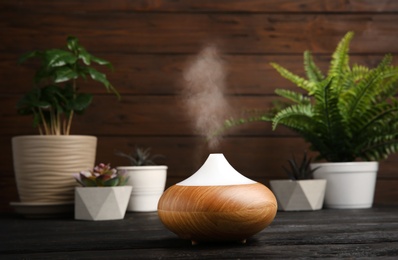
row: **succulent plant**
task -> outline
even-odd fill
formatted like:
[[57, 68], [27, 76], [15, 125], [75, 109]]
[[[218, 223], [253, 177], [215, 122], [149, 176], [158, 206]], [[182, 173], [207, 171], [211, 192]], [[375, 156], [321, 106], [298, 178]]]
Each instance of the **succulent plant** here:
[[164, 157], [161, 155], [155, 154], [157, 155], [151, 155], [151, 149], [149, 148], [144, 149], [136, 146], [134, 150], [129, 154], [125, 153], [119, 151], [115, 152], [116, 155], [127, 158], [132, 166], [141, 166], [156, 165], [155, 160], [159, 158], [160, 158]]
[[293, 154], [291, 159], [288, 160], [290, 167], [290, 169], [286, 168], [287, 167], [282, 166], [283, 168], [286, 172], [290, 179], [295, 180], [299, 180], [312, 179], [313, 177], [313, 173], [319, 168], [310, 169], [310, 164], [312, 160], [312, 158], [307, 156], [307, 153], [305, 152], [301, 161], [299, 165], [295, 158]]
[[115, 168], [111, 168], [110, 164], [101, 163], [97, 165], [91, 170], [82, 171], [74, 176], [76, 181], [84, 187], [102, 187], [117, 186], [121, 186], [125, 185], [129, 177], [123, 173], [119, 173]]

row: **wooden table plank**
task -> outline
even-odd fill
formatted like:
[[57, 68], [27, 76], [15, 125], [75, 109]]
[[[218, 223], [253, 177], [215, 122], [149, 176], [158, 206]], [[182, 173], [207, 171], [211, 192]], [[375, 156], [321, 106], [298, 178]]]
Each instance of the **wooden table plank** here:
[[271, 226], [250, 238], [246, 244], [233, 243], [201, 244], [193, 247], [189, 241], [180, 239], [162, 225], [156, 213], [128, 213], [124, 220], [96, 222], [76, 221], [69, 217], [54, 219], [26, 219], [19, 217], [4, 215], [0, 217], [0, 258], [13, 259], [31, 258], [46, 259], [70, 258], [77, 259], [93, 258], [98, 259], [118, 259], [123, 258], [144, 259], [271, 259], [309, 257], [323, 258], [328, 257], [340, 258], [345, 257], [389, 257], [398, 256], [398, 208], [374, 208], [362, 210], [325, 210], [310, 212], [279, 212]]

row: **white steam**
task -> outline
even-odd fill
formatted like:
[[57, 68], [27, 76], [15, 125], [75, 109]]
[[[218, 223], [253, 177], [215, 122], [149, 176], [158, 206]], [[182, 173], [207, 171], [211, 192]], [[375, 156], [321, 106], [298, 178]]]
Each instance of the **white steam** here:
[[186, 112], [191, 120], [196, 133], [207, 137], [209, 143], [209, 148], [215, 148], [218, 144], [220, 140], [220, 136], [214, 136], [216, 132], [223, 127], [224, 121], [228, 114], [230, 107], [224, 96], [225, 82], [226, 74], [225, 65], [220, 56], [218, 50], [215, 46], [208, 46], [202, 50], [184, 71], [184, 84], [183, 95]]

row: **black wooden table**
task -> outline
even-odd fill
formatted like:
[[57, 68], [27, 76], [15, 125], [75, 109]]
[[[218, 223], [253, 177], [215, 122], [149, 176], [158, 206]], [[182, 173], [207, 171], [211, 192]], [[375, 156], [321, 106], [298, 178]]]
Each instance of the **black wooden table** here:
[[371, 259], [378, 257], [385, 258], [398, 259], [398, 208], [375, 208], [362, 210], [324, 210], [312, 212], [279, 212], [272, 224], [261, 232], [248, 239], [246, 244], [232, 243], [207, 244], [191, 245], [190, 241], [180, 239], [162, 225], [156, 213], [128, 213], [124, 220], [95, 222], [77, 221], [70, 217], [51, 219], [27, 219], [13, 215], [6, 215], [0, 216], [0, 259], [184, 259], [275, 259], [298, 258], [362, 258], [367, 257]]

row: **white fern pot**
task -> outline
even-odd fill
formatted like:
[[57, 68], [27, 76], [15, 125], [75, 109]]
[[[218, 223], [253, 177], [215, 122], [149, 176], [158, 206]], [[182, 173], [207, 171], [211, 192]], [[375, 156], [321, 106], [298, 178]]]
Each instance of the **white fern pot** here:
[[91, 220], [95, 221], [104, 220], [114, 220], [123, 219], [125, 215], [132, 188], [131, 186], [116, 186], [114, 187], [76, 187], [75, 192], [75, 219], [80, 220]]
[[93, 168], [95, 161], [97, 142], [97, 138], [93, 136], [80, 136], [76, 135], [64, 136], [55, 136], [34, 135], [30, 136], [20, 136], [12, 138], [13, 159], [16, 182], [20, 200], [22, 202], [58, 203], [73, 202], [74, 198], [74, 189], [76, 186], [76, 182], [72, 175], [82, 170]]
[[271, 180], [270, 183], [271, 189], [275, 195], [278, 203], [278, 209], [282, 211], [305, 211], [318, 210], [322, 209], [323, 205], [326, 187], [326, 180], [318, 179], [320, 180], [314, 180]]
[[140, 212], [148, 212], [157, 211], [157, 204], [165, 189], [166, 182], [167, 176], [167, 166], [161, 165], [156, 166], [123, 166], [117, 167], [117, 171], [124, 171], [129, 177], [127, 184], [133, 186], [133, 189], [127, 209], [127, 211]]
[[344, 163], [314, 163], [310, 165], [312, 169], [319, 167], [314, 173], [314, 179], [326, 179], [327, 181], [325, 199], [325, 207], [330, 208], [345, 209], [368, 208], [372, 207], [377, 176], [378, 166], [378, 162], [348, 162]]

